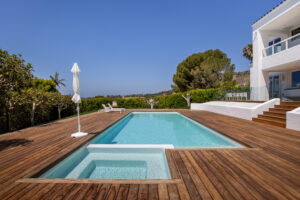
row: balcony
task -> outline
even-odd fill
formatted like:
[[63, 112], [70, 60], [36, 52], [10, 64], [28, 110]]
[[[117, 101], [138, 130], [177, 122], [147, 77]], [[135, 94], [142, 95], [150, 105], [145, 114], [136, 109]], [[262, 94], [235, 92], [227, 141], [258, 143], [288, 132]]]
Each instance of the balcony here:
[[286, 51], [284, 50], [294, 47], [298, 45], [300, 45], [300, 33], [296, 35], [286, 39], [273, 45], [268, 47], [263, 50], [263, 55], [264, 57], [273, 55], [282, 51]]
[[299, 68], [300, 64], [300, 34], [298, 34], [279, 42], [274, 44], [264, 49], [263, 48], [262, 70], [271, 72], [274, 71], [280, 71], [291, 70], [297, 68]]

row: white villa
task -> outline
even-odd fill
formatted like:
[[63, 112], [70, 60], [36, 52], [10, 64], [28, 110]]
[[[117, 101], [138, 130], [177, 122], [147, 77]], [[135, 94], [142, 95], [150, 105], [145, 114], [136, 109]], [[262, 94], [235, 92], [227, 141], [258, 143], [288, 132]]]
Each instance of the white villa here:
[[281, 4], [274, 8], [258, 20], [252, 25], [253, 31], [253, 62], [251, 66], [250, 73], [251, 99], [254, 100], [268, 100], [274, 98], [279, 98], [283, 100], [300, 100], [300, 0], [284, 0]]
[[250, 99], [253, 101], [243, 102], [248, 99], [247, 93], [244, 99], [239, 92], [234, 93], [230, 92], [226, 93], [226, 101], [214, 101], [203, 103], [191, 103], [191, 110], [203, 110], [262, 123], [296, 130], [300, 130], [300, 36], [300, 0], [284, 0], [281, 3], [255, 22], [252, 26], [253, 30], [253, 60], [250, 70]]

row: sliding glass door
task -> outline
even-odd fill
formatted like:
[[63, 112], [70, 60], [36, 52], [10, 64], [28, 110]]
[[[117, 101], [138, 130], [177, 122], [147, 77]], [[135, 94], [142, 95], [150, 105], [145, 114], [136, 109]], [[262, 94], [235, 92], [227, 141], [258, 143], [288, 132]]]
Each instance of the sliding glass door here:
[[269, 97], [270, 99], [275, 98], [279, 98], [281, 97], [280, 88], [280, 76], [278, 75], [274, 76], [270, 76], [269, 79]]

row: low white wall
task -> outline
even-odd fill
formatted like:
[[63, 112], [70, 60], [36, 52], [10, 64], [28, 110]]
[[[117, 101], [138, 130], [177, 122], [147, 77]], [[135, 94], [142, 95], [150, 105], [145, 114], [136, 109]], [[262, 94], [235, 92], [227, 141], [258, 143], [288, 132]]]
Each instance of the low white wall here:
[[286, 117], [286, 123], [287, 121], [286, 127], [289, 129], [297, 130], [300, 131], [300, 107], [297, 108], [291, 111], [287, 112]]
[[203, 110], [207, 111], [221, 114], [230, 116], [244, 119], [249, 120], [253, 120], [251, 119], [258, 116], [258, 114], [263, 114], [263, 111], [267, 111], [268, 109], [280, 104], [280, 99], [276, 98], [260, 104], [253, 106], [246, 106], [246, 104], [252, 104], [244, 102], [245, 106], [237, 105], [233, 101], [231, 105], [230, 102], [226, 102], [222, 105], [221, 101], [217, 104], [203, 103], [202, 104], [198, 103], [192, 103], [191, 106], [191, 110]]

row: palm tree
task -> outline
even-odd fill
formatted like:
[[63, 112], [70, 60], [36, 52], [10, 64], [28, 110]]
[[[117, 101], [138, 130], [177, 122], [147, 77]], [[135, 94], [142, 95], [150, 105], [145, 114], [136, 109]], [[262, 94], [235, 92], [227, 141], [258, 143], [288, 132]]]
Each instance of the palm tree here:
[[252, 44], [249, 44], [243, 48], [243, 56], [247, 59], [252, 63], [253, 57], [253, 48]]
[[64, 82], [66, 80], [64, 79], [59, 79], [59, 73], [57, 72], [55, 72], [54, 76], [51, 76], [50, 74], [50, 78], [56, 85], [57, 86], [60, 88], [62, 88], [60, 86], [66, 87], [64, 86], [66, 86]]

